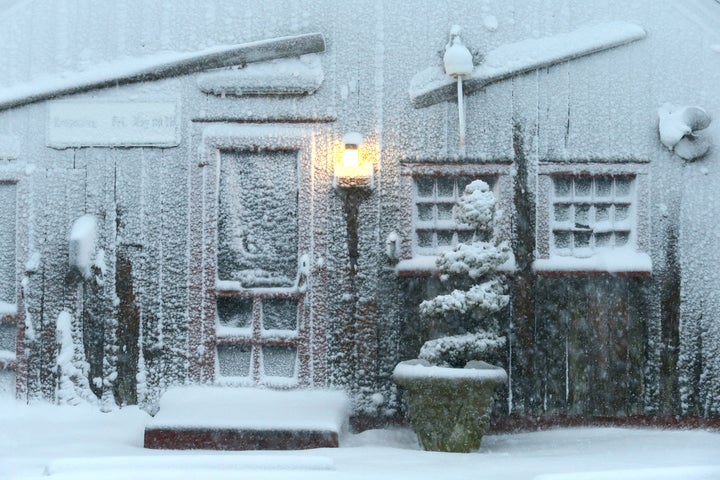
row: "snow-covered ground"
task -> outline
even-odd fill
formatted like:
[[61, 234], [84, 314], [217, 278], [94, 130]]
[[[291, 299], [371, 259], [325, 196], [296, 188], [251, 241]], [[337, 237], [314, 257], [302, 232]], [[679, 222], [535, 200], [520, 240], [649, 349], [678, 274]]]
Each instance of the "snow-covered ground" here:
[[407, 429], [375, 430], [343, 437], [341, 448], [286, 452], [253, 452], [155, 451], [142, 449], [143, 427], [150, 418], [134, 406], [105, 414], [88, 407], [26, 406], [13, 403], [5, 403], [0, 406], [0, 479], [26, 479], [44, 476], [50, 480], [69, 479], [78, 480], [106, 478], [143, 479], [240, 478], [238, 470], [252, 472], [253, 479], [310, 478], [318, 480], [329, 478], [442, 480], [475, 478], [490, 479], [583, 480], [596, 479], [720, 479], [720, 432], [609, 428], [579, 428], [485, 436], [480, 452], [468, 454], [431, 453], [419, 450], [413, 433]]

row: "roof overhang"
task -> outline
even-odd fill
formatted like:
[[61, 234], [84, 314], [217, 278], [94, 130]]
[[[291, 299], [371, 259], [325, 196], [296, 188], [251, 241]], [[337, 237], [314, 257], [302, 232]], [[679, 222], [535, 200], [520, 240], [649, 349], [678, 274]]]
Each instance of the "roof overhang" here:
[[324, 36], [320, 32], [300, 35], [281, 37], [241, 44], [218, 46], [194, 52], [176, 52], [159, 54], [138, 58], [134, 58], [98, 65], [88, 70], [62, 75], [52, 75], [0, 90], [0, 110], [96, 89], [140, 82], [151, 81], [213, 69], [321, 52], [325, 50]]
[[[547, 67], [637, 41], [645, 37], [647, 32], [640, 26], [632, 23], [618, 21], [582, 27], [570, 32], [536, 39], [529, 39], [501, 46], [487, 53], [482, 63], [476, 67], [473, 73], [463, 78], [463, 88], [466, 95], [480, 90], [489, 84], [541, 68]], [[409, 91], [411, 101], [417, 109], [457, 98], [456, 79], [445, 74], [442, 66], [434, 66], [421, 71], [413, 77]]]

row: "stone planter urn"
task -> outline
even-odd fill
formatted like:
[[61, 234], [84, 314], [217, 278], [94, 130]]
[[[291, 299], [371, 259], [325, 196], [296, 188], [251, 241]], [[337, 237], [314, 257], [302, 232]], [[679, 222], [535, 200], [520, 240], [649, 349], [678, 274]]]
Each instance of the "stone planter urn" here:
[[479, 361], [468, 362], [465, 368], [456, 368], [433, 366], [425, 360], [408, 360], [397, 365], [393, 374], [394, 381], [405, 389], [411, 423], [423, 449], [433, 451], [465, 453], [478, 450], [483, 436], [489, 426], [489, 417], [492, 406], [495, 388], [507, 381], [507, 375], [504, 369]]

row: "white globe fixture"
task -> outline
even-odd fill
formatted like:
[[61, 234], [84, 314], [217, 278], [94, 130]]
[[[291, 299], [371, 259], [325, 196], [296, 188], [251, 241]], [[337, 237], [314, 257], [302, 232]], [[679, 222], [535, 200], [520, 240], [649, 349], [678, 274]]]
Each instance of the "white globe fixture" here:
[[462, 79], [472, 74], [474, 66], [471, 52], [463, 43], [459, 35], [461, 28], [456, 25], [451, 28], [451, 37], [450, 41], [446, 47], [443, 59], [445, 73], [449, 76], [456, 79], [457, 83], [458, 110], [459, 124], [459, 145], [461, 154], [465, 155], [465, 118]]

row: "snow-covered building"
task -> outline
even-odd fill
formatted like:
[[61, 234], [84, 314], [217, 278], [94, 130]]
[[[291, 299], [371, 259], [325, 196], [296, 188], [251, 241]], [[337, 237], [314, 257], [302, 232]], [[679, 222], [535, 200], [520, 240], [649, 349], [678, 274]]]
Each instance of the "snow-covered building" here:
[[[714, 216], [720, 207], [714, 179], [720, 172], [720, 84], [720, 4], [712, 0], [665, 0], [578, 2], [564, 0], [302, 1], [59, 1], [19, 1], [0, 12], [0, 392], [22, 398], [46, 398], [68, 403], [141, 404], [152, 410], [166, 387], [187, 382], [288, 388], [337, 385], [351, 392], [358, 417], [395, 417], [402, 409], [401, 396], [389, 376], [398, 361], [413, 357], [433, 330], [418, 320], [418, 303], [439, 291], [434, 262], [436, 254], [473, 234], [451, 220], [452, 206], [470, 179], [484, 178], [492, 187], [503, 213], [496, 230], [513, 245], [514, 262], [506, 268], [513, 299], [502, 320], [509, 342], [499, 361], [511, 375], [497, 411], [525, 415], [719, 415], [720, 403], [720, 230]], [[450, 46], [467, 46], [470, 70], [455, 70]], [[354, 166], [341, 160], [348, 149], [358, 154]]]

